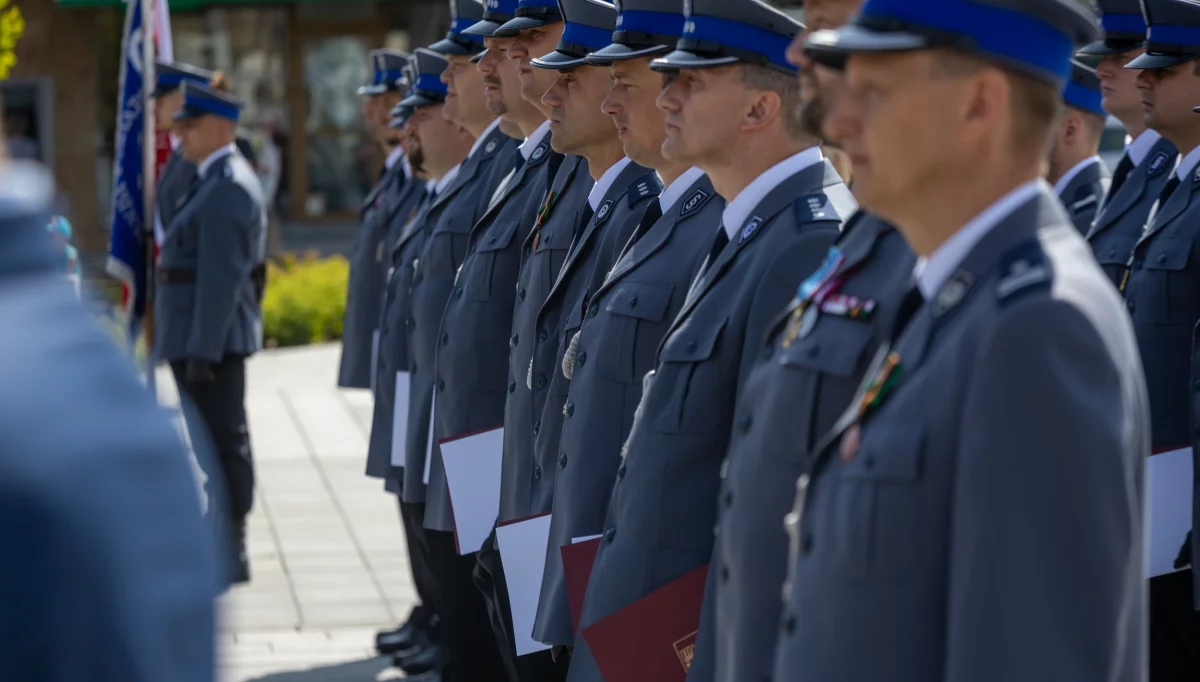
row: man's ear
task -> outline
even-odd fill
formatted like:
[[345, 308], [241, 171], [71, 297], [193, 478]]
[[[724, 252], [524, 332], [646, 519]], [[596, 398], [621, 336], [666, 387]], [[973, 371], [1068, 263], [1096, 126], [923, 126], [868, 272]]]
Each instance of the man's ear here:
[[774, 91], [765, 90], [753, 94], [751, 101], [743, 115], [741, 128], [745, 131], [759, 130], [768, 126], [782, 115], [782, 97]]

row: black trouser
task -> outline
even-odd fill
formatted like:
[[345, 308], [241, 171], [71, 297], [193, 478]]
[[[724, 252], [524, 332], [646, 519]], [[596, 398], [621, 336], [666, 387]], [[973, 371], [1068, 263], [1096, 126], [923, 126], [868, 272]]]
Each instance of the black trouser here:
[[425, 504], [413, 504], [400, 501], [399, 505], [401, 518], [404, 529], [414, 584], [420, 601], [410, 617], [413, 626], [431, 636], [431, 620], [437, 609], [435, 576], [430, 565], [429, 548], [423, 525]]
[[479, 551], [477, 565], [474, 572], [474, 582], [486, 600], [489, 619], [493, 633], [499, 647], [505, 668], [511, 682], [563, 682], [566, 678], [568, 666], [566, 660], [555, 663], [549, 650], [517, 657], [510, 604], [500, 553], [496, 543], [496, 535], [494, 529]]
[[446, 650], [449, 669], [445, 679], [451, 682], [502, 682], [507, 678], [490, 629], [486, 606], [481, 594], [473, 587], [472, 575], [476, 562], [476, 554], [458, 555], [454, 533], [425, 529], [424, 533], [429, 550], [430, 567], [437, 580], [435, 602], [439, 617], [439, 629], [442, 645]]
[[226, 513], [234, 528], [241, 524], [252, 509], [255, 478], [245, 406], [245, 358], [241, 356], [228, 356], [212, 367], [214, 381], [192, 382], [187, 380], [184, 361], [172, 361], [170, 365], [180, 394], [181, 404], [191, 441], [200, 466], [207, 478], [205, 489], [208, 496], [210, 514]]
[[1150, 579], [1149, 589], [1150, 609], [1150, 682], [1195, 682], [1200, 679], [1200, 614], [1193, 609], [1193, 587], [1191, 571], [1182, 571]]

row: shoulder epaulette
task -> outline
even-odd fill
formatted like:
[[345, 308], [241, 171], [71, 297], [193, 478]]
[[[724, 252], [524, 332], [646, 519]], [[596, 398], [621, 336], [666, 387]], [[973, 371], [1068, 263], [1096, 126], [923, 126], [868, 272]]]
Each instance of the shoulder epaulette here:
[[1048, 290], [1053, 282], [1053, 267], [1046, 255], [1040, 242], [1036, 239], [1030, 239], [1016, 246], [1005, 253], [1001, 260], [996, 292], [998, 300], [1003, 304], [1033, 292]]

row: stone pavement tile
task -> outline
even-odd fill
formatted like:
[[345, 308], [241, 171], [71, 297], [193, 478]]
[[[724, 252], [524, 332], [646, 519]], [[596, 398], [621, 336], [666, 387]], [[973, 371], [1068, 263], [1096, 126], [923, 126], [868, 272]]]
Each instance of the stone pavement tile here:
[[310, 455], [307, 445], [301, 436], [290, 412], [277, 388], [260, 389], [250, 388], [247, 393], [246, 401], [253, 453], [257, 462], [286, 461], [305, 459]]
[[350, 601], [339, 599], [327, 601], [309, 601], [302, 604], [306, 626], [313, 627], [368, 626], [383, 628], [391, 624], [396, 619], [390, 611], [386, 601], [375, 599]]
[[343, 455], [361, 457], [366, 450], [366, 439], [360, 427], [356, 425], [344, 402], [338, 396], [335, 389], [298, 388], [285, 391], [284, 398], [293, 414], [298, 428], [315, 454], [322, 457]]
[[360, 658], [334, 663], [317, 663], [296, 667], [287, 667], [291, 664], [276, 664], [244, 665], [224, 670], [221, 682], [383, 682], [401, 679], [402, 673], [390, 667], [390, 658], [382, 657], [365, 659]]
[[252, 630], [295, 628], [301, 627], [302, 623], [294, 604], [285, 606], [281, 605], [242, 607], [232, 606], [228, 610], [225, 628], [229, 631], [238, 632]]
[[333, 554], [296, 551], [289, 553], [287, 558], [289, 571], [293, 574], [299, 574], [305, 572], [339, 573], [348, 570], [363, 570], [366, 565], [359, 553], [339, 553]]
[[371, 585], [373, 581], [371, 574], [361, 567], [352, 567], [343, 569], [317, 569], [297, 570], [291, 576], [292, 583], [297, 590], [320, 589], [328, 589], [340, 586]]

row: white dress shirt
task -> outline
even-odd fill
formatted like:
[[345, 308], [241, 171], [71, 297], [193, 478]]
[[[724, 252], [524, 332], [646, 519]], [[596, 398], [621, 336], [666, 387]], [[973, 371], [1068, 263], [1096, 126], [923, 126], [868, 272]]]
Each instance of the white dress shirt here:
[[440, 178], [434, 182], [433, 189], [435, 196], [440, 196], [445, 189], [452, 183], [457, 176], [461, 168], [462, 163], [456, 165], [448, 171]]
[[722, 222], [729, 238], [732, 242], [745, 222], [751, 217], [751, 213], [764, 198], [781, 183], [790, 177], [811, 166], [822, 162], [824, 158], [820, 148], [815, 146], [804, 150], [780, 162], [763, 173], [748, 185], [731, 201], [727, 205], [722, 216]]
[[696, 167], [691, 167], [683, 173], [664, 189], [658, 198], [664, 216], [682, 197], [683, 193], [704, 175], [704, 171]]
[[519, 150], [524, 159], [528, 161], [533, 152], [541, 143], [550, 130], [550, 121], [545, 121], [520, 145]]
[[612, 186], [618, 176], [632, 161], [627, 157], [623, 157], [605, 171], [592, 187], [588, 197], [588, 203], [594, 213], [599, 209], [602, 199]]
[[1056, 195], [1061, 197], [1071, 182], [1078, 174], [1091, 165], [1102, 163], [1100, 156], [1091, 156], [1079, 162], [1055, 182], [1054, 189]]
[[925, 258], [918, 259], [914, 271], [920, 291], [926, 300], [931, 300], [979, 241], [985, 236], [1001, 221], [1022, 205], [1034, 199], [1042, 188], [1049, 186], [1042, 180], [1034, 180], [1021, 185], [1002, 197], [971, 220]]
[[399, 144], [390, 151], [385, 160], [385, 169], [390, 170], [399, 162], [405, 159], [403, 146]]

